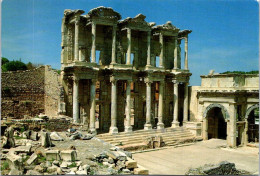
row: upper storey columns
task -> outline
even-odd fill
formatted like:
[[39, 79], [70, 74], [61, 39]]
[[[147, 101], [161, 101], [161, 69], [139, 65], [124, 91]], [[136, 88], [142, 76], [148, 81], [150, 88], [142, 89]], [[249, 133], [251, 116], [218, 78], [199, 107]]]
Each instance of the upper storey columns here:
[[188, 70], [188, 35], [186, 35], [185, 38], [185, 60], [184, 67], [185, 65], [185, 70]]
[[115, 25], [113, 25], [112, 38], [112, 55], [111, 64], [115, 64], [116, 62], [116, 32], [117, 26]]
[[160, 58], [159, 67], [164, 67], [164, 63], [163, 65], [164, 61], [164, 44], [163, 35], [161, 32], [159, 36], [160, 50], [161, 48], [160, 53]]
[[96, 23], [94, 22], [92, 22], [92, 41], [91, 56], [91, 62], [94, 63], [96, 62]]
[[150, 29], [147, 33], [147, 65], [145, 66], [151, 66], [151, 33]]
[[131, 29], [129, 28], [127, 28], [127, 47], [128, 45], [127, 52], [127, 60], [126, 64], [129, 65], [131, 64]]
[[174, 42], [174, 47], [175, 45], [174, 50], [174, 69], [178, 69], [178, 39], [179, 38], [175, 37]]
[[80, 19], [78, 16], [75, 21], [75, 39], [74, 43], [75, 41], [74, 50], [74, 61], [78, 61], [79, 59], [79, 27]]

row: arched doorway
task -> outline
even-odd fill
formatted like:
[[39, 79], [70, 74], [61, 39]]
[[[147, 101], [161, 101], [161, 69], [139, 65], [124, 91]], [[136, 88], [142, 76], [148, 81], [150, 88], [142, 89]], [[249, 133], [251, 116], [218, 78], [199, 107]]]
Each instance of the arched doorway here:
[[203, 137], [205, 140], [213, 138], [223, 139], [227, 139], [227, 120], [229, 119], [229, 115], [223, 105], [219, 104], [210, 104], [205, 110], [203, 114], [204, 121], [203, 124], [204, 131], [203, 133]]
[[247, 126], [248, 131], [247, 129], [248, 142], [259, 142], [259, 105], [257, 104], [252, 106], [247, 110], [246, 117], [248, 128]]
[[208, 112], [207, 119], [208, 117], [208, 139], [214, 138], [225, 139], [226, 139], [227, 133], [227, 123], [225, 121], [224, 117], [222, 113], [221, 108], [217, 107], [212, 107]]

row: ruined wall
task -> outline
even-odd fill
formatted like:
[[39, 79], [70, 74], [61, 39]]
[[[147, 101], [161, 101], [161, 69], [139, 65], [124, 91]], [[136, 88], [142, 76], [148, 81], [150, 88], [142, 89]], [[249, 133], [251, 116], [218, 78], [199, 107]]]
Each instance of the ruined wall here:
[[63, 89], [60, 82], [60, 78], [59, 74], [52, 69], [51, 68], [50, 66], [45, 66], [45, 77], [44, 81], [45, 87], [45, 103], [44, 101], [45, 109], [45, 114], [49, 116], [52, 116], [57, 115], [58, 106], [59, 106], [60, 97], [63, 97]]
[[45, 113], [51, 116], [57, 114], [58, 108], [59, 99], [62, 94], [62, 90], [60, 86], [59, 79], [59, 75], [52, 70], [50, 66], [42, 66], [32, 70], [6, 72], [2, 73], [2, 96], [1, 113], [2, 117], [7, 117], [22, 118], [26, 115], [31, 116], [35, 116], [41, 113]]
[[2, 103], [1, 108], [2, 117], [8, 117], [23, 118], [24, 115], [34, 116], [40, 113], [44, 113], [44, 87], [45, 67], [43, 66], [33, 70], [8, 72], [2, 73]]

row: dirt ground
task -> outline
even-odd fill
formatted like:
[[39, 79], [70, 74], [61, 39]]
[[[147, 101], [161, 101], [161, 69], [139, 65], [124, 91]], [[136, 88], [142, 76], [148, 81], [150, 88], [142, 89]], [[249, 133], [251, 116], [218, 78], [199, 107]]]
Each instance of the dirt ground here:
[[196, 168], [204, 165], [205, 164], [216, 164], [222, 161], [227, 161], [235, 163], [237, 169], [240, 169], [248, 171], [253, 174], [258, 174], [259, 170], [259, 148], [245, 147], [240, 147], [236, 149], [226, 148], [226, 141], [218, 139], [210, 139], [212, 140], [198, 142], [192, 145], [179, 147], [178, 148], [170, 147], [167, 149], [156, 151], [140, 153], [133, 154], [133, 158], [141, 165], [148, 169], [150, 174], [163, 175], [183, 175], [191, 168]]

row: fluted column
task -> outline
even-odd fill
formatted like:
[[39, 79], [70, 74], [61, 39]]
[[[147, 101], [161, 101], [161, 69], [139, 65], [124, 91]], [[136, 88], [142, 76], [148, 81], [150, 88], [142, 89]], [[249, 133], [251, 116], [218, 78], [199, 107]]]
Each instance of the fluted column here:
[[127, 28], [127, 38], [128, 42], [127, 57], [127, 63], [125, 64], [130, 65], [131, 63], [131, 29], [129, 28]]
[[96, 23], [94, 22], [92, 22], [92, 42], [91, 57], [91, 61], [92, 63], [96, 63]]
[[178, 127], [179, 126], [178, 115], [178, 85], [179, 83], [175, 80], [173, 81], [174, 85], [174, 93], [173, 100], [174, 106], [173, 111], [174, 109], [173, 116], [172, 128]]
[[96, 121], [95, 117], [96, 101], [96, 79], [92, 79], [91, 81], [90, 94], [90, 106], [91, 104], [90, 111], [90, 132], [92, 133], [96, 133], [95, 122]]
[[164, 67], [164, 46], [163, 35], [161, 32], [159, 37], [160, 47], [161, 50], [160, 51], [160, 56], [159, 67]]
[[74, 49], [74, 61], [78, 61], [79, 59], [79, 36], [78, 38], [79, 34], [79, 18], [77, 18], [75, 22], [75, 39], [74, 44], [75, 42]]
[[125, 132], [132, 132], [131, 119], [131, 80], [127, 80], [126, 95], [126, 121]]
[[185, 61], [184, 66], [185, 64], [185, 69], [188, 70], [188, 34], [185, 38]]
[[178, 69], [178, 41], [177, 37], [175, 37], [174, 42], [175, 42], [174, 55], [174, 69]]
[[151, 43], [150, 45], [151, 41], [151, 31], [148, 31], [147, 34], [147, 65], [145, 66], [151, 66]]
[[188, 120], [188, 84], [190, 83], [184, 83], [184, 97], [183, 112], [183, 122], [187, 122]]
[[164, 88], [164, 81], [161, 81], [159, 84], [159, 101], [158, 116], [158, 120], [157, 129], [162, 129], [164, 128], [163, 119], [163, 104]]
[[109, 132], [111, 134], [118, 133], [117, 122], [117, 80], [113, 77], [110, 78], [111, 84], [111, 126]]
[[79, 79], [75, 76], [74, 75], [73, 82], [73, 121], [79, 123], [79, 104], [78, 100], [79, 90]]
[[146, 122], [144, 126], [145, 131], [146, 130], [148, 130], [152, 129], [151, 120], [151, 87], [152, 81], [147, 78], [146, 79], [145, 81], [146, 85]]
[[116, 62], [116, 25], [113, 26], [112, 39], [112, 57], [111, 64], [115, 64]]

